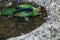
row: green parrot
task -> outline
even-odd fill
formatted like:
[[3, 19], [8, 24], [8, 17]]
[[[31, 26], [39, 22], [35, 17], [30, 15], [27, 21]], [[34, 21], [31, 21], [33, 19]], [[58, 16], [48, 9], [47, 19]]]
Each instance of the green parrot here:
[[[36, 8], [29, 4], [22, 4], [17, 7], [19, 9], [20, 9], [18, 13], [18, 10], [15, 8], [11, 7], [6, 8], [1, 11], [1, 15], [10, 16], [11, 15], [16, 16], [23, 17], [34, 16], [39, 15], [37, 8]], [[13, 15], [13, 14], [14, 14], [15, 15]]]
[[[23, 9], [26, 9], [16, 13], [15, 16], [26, 17], [31, 16], [35, 16], [39, 15], [37, 8], [36, 8], [29, 4], [22, 4], [19, 6], [17, 6]], [[30, 9], [30, 10], [29, 11], [29, 9]]]
[[15, 8], [11, 7], [8, 7], [2, 10], [0, 14], [1, 15], [7, 16], [10, 17], [14, 16], [17, 17], [15, 16], [22, 17], [27, 19], [29, 19], [27, 18], [32, 16], [33, 17], [39, 15], [40, 15], [38, 11], [38, 9], [33, 6], [29, 4], [23, 4], [19, 5], [19, 6]]

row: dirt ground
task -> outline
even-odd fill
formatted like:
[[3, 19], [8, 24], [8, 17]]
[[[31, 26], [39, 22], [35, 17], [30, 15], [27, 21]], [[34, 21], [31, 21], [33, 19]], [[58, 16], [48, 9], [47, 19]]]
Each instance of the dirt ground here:
[[4, 40], [8, 38], [17, 36], [22, 35], [23, 32], [25, 34], [33, 30], [38, 26], [40, 26], [40, 24], [41, 24], [46, 21], [46, 19], [45, 21], [43, 17], [39, 18], [41, 17], [37, 17], [31, 18], [31, 19], [29, 22], [25, 22], [24, 19], [16, 18], [12, 17], [10, 18], [4, 16], [0, 16], [0, 40]]

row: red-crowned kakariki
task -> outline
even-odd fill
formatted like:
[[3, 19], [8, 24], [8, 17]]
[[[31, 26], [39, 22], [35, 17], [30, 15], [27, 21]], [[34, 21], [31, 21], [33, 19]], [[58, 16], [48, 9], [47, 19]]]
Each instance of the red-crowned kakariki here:
[[42, 11], [42, 7], [37, 7], [37, 8], [29, 4], [23, 4], [19, 5], [19, 6], [15, 8], [11, 7], [6, 8], [1, 11], [1, 15], [8, 16], [13, 16], [24, 17], [25, 18], [26, 17], [33, 16], [33, 17], [41, 14], [39, 13], [42, 13], [43, 9]]

